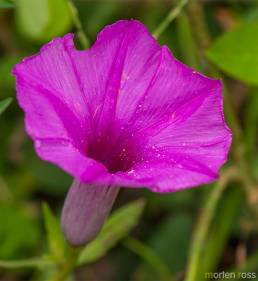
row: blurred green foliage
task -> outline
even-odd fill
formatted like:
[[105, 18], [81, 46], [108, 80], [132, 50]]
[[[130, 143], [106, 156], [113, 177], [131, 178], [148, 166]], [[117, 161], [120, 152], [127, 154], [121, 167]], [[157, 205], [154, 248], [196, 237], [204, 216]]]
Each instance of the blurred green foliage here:
[[223, 70], [230, 75], [247, 83], [258, 85], [258, 54], [257, 50], [258, 42], [258, 22], [249, 22], [242, 24], [233, 30], [225, 33], [217, 40], [207, 52], [208, 57], [215, 63]]
[[16, 15], [17, 27], [21, 32], [25, 36], [31, 39], [36, 41], [43, 42], [50, 40], [55, 36], [60, 35], [68, 31], [71, 26], [71, 16], [67, 1], [65, 0], [18, 0], [17, 3]]
[[9, 0], [0, 0], [0, 8], [12, 8], [16, 6], [14, 4], [13, 1]]
[[12, 100], [11, 98], [6, 98], [5, 100], [1, 101], [0, 102], [0, 114], [4, 112], [4, 111], [10, 104]]
[[126, 237], [130, 229], [134, 227], [138, 222], [140, 215], [142, 214], [145, 203], [143, 200], [139, 199], [131, 203], [130, 203], [116, 211], [111, 215], [103, 227], [101, 231], [94, 241], [90, 242], [80, 254], [78, 261], [79, 265], [86, 263], [90, 263], [95, 261], [106, 254], [110, 248], [111, 248], [120, 240], [124, 237]]
[[[32, 55], [37, 52], [42, 44], [67, 32], [77, 32], [76, 23], [67, 0], [0, 0], [0, 175], [0, 259], [11, 260], [21, 259], [20, 264], [26, 265], [26, 269], [16, 270], [3, 269], [0, 261], [0, 280], [48, 280], [60, 272], [53, 265], [53, 261], [67, 263], [76, 255], [66, 244], [61, 234], [58, 220], [54, 213], [59, 215], [66, 192], [72, 179], [57, 167], [42, 161], [36, 156], [33, 145], [24, 131], [22, 111], [18, 107], [15, 97], [15, 82], [11, 72], [12, 66], [25, 56]], [[215, 185], [208, 186], [164, 195], [154, 194], [144, 190], [123, 190], [116, 203], [114, 213], [96, 240], [83, 250], [79, 259], [80, 266], [76, 271], [74, 280], [85, 280], [85, 275], [92, 281], [130, 281], [165, 281], [173, 275], [174, 280], [183, 280], [187, 269], [190, 247], [198, 215], [202, 214], [211, 193]], [[159, 43], [168, 45], [178, 59], [199, 70], [207, 69], [208, 62], [205, 56], [223, 72], [219, 74], [227, 84], [231, 99], [242, 129], [248, 167], [257, 182], [258, 174], [257, 138], [258, 132], [258, 24], [258, 3], [254, 1], [228, 1], [198, 1], [204, 11], [205, 17], [205, 25], [211, 33], [211, 43], [204, 46], [205, 52], [200, 48], [192, 19], [192, 10], [187, 6], [181, 14], [172, 22], [159, 39]], [[253, 213], [242, 184], [238, 183], [236, 176], [220, 199], [205, 241], [203, 253], [196, 281], [204, 281], [204, 273], [208, 271], [236, 270], [236, 268], [244, 268], [257, 273], [258, 257], [257, 217]], [[91, 43], [95, 40], [97, 32], [105, 25], [122, 18], [136, 18], [142, 21], [152, 32], [179, 1], [97, 1], [77, 0], [73, 2], [77, 9], [82, 26]], [[141, 201], [136, 201], [119, 209], [120, 205], [139, 197], [145, 197], [147, 202], [145, 211], [141, 220], [138, 219], [144, 209]], [[234, 165], [238, 161], [234, 155], [225, 169]], [[133, 227], [132, 237], [122, 243], [118, 242], [125, 238]], [[42, 202], [47, 201], [51, 209], [44, 204], [44, 216], [41, 211]], [[38, 257], [34, 260], [25, 260], [31, 257]], [[40, 272], [32, 268], [43, 268]], [[76, 37], [76, 44], [82, 48]], [[10, 263], [9, 268], [15, 265]], [[28, 264], [32, 267], [28, 270]]]
[[[189, 214], [181, 213], [177, 215], [173, 215], [165, 220], [160, 226], [157, 230], [152, 233], [149, 244], [161, 258], [174, 275], [177, 272], [183, 271], [187, 260], [187, 255], [189, 248], [191, 237], [193, 222], [193, 217]], [[168, 244], [169, 245], [169, 252], [168, 249]]]
[[25, 252], [31, 252], [36, 245], [39, 240], [40, 231], [39, 226], [37, 222], [29, 212], [31, 210], [25, 210], [21, 207], [14, 204], [1, 203], [0, 208], [0, 219], [1, 223], [0, 232], [0, 239], [1, 243], [0, 252], [0, 259], [22, 258]]

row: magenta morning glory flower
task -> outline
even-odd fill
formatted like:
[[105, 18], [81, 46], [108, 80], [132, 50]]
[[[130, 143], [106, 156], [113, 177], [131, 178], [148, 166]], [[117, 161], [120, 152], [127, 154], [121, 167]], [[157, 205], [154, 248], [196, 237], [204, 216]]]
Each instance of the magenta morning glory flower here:
[[100, 33], [95, 44], [89, 50], [81, 51], [75, 49], [73, 42], [73, 35], [69, 34], [61, 38], [56, 38], [42, 48], [39, 54], [25, 59], [14, 68], [13, 72], [17, 79], [17, 95], [19, 103], [25, 113], [25, 120], [27, 132], [34, 141], [36, 151], [40, 158], [56, 164], [76, 179], [68, 194], [62, 216], [62, 224], [65, 235], [72, 244], [79, 245], [93, 238], [98, 231], [111, 207], [119, 187], [145, 187], [155, 192], [172, 192], [214, 181], [218, 176], [218, 170], [226, 160], [231, 142], [231, 133], [224, 121], [222, 105], [222, 88], [221, 81], [210, 79], [186, 66], [177, 60], [166, 46], [160, 46], [141, 23], [135, 20], [123, 20], [104, 28]]

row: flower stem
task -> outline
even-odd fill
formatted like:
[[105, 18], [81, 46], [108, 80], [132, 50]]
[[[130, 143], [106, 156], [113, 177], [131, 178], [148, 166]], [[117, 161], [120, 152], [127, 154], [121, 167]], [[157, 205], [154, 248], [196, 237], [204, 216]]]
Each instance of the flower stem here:
[[174, 19], [178, 16], [184, 7], [188, 2], [190, 0], [179, 0], [178, 4], [170, 10], [170, 11], [166, 18], [160, 23], [158, 27], [154, 30], [153, 35], [157, 40], [160, 36]]
[[[250, 167], [246, 158], [245, 145], [243, 138], [242, 130], [227, 89], [225, 83], [223, 95], [224, 99], [224, 107], [226, 116], [233, 133], [234, 139], [232, 152], [236, 162], [238, 173], [239, 171], [239, 178], [244, 185], [251, 206], [257, 215], [258, 213], [257, 204], [258, 196], [252, 196], [257, 192], [255, 188], [255, 181], [252, 176]], [[190, 254], [187, 273], [185, 281], [193, 281], [197, 280], [203, 247], [211, 222], [213, 218], [216, 206], [222, 193], [231, 177], [236, 176], [236, 173], [229, 175], [222, 175], [218, 183], [218, 185], [213, 192], [200, 216], [193, 239], [192, 246], [190, 250]], [[218, 70], [210, 64], [207, 61], [204, 55], [206, 49], [210, 44], [211, 42], [208, 30], [205, 22], [203, 9], [198, 0], [191, 0], [189, 7], [189, 15], [193, 32], [200, 49], [199, 55], [202, 63], [207, 72], [216, 76], [221, 76]], [[253, 203], [250, 200], [254, 198], [256, 198]]]
[[0, 175], [0, 202], [5, 201], [11, 200], [13, 196], [13, 195], [10, 190], [7, 184], [1, 174]]
[[173, 281], [173, 279], [171, 273], [167, 267], [153, 250], [148, 246], [137, 240], [133, 238], [128, 237], [123, 243], [126, 248], [127, 248], [138, 255], [149, 264], [154, 269], [159, 273], [161, 280], [166, 281]]
[[18, 268], [31, 267], [42, 268], [48, 266], [52, 266], [53, 264], [53, 262], [44, 258], [33, 258], [29, 259], [19, 260], [4, 261], [0, 261], [0, 268], [13, 269]]
[[213, 189], [204, 207], [201, 212], [199, 219], [197, 223], [196, 230], [193, 237], [192, 246], [191, 245], [189, 260], [187, 273], [185, 281], [196, 281], [198, 276], [198, 270], [200, 263], [207, 235], [213, 218], [214, 217], [216, 208], [220, 198], [228, 184], [230, 180], [236, 176], [236, 168], [231, 168], [223, 172], [220, 178], [216, 185]]
[[198, 50], [192, 33], [192, 29], [190, 24], [189, 19], [186, 14], [185, 11], [182, 11], [176, 20], [176, 25], [177, 37], [180, 50], [180, 54], [182, 55], [183, 62], [190, 66], [191, 67], [199, 71], [201, 71], [201, 69], [199, 61]]
[[72, 1], [73, 0], [68, 0], [68, 5], [70, 9], [71, 14], [73, 22], [77, 30], [78, 36], [78, 37], [83, 48], [86, 49], [90, 47], [90, 41], [86, 35], [82, 27], [81, 21], [80, 21], [77, 9]]
[[65, 264], [61, 266], [62, 267], [58, 270], [57, 274], [50, 278], [48, 281], [65, 281], [70, 274], [71, 274], [75, 267], [76, 266], [80, 251], [79, 247], [78, 249], [71, 249], [70, 255]]
[[[233, 156], [235, 159], [241, 174], [241, 180], [245, 186], [249, 202], [253, 206], [257, 204], [258, 199], [255, 180], [252, 174], [251, 169], [246, 158], [246, 149], [244, 141], [242, 129], [230, 97], [229, 92], [225, 83], [224, 84], [223, 97], [225, 114], [230, 127], [233, 133], [233, 144], [232, 148]], [[206, 48], [210, 46], [211, 42], [209, 32], [205, 23], [205, 19], [203, 10], [201, 5], [198, 0], [191, 0], [189, 6], [189, 16], [195, 37], [196, 41], [199, 45], [200, 49], [200, 56], [203, 63], [205, 67], [207, 72], [217, 77], [221, 76], [221, 75], [218, 69], [212, 65], [208, 63], [204, 55]], [[255, 197], [257, 200], [253, 200]]]

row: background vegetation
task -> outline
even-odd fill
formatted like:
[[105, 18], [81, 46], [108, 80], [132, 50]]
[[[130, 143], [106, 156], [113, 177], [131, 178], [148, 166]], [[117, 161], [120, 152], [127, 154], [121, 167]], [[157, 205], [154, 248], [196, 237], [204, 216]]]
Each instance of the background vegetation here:
[[[204, 281], [206, 272], [256, 272], [256, 278], [239, 278], [243, 280], [258, 280], [258, 163], [257, 146], [258, 114], [258, 2], [254, 0], [182, 0], [177, 1], [167, 0], [130, 0], [95, 1], [79, 0], [0, 0], [0, 276], [1, 281], [31, 280], [36, 281], [45, 280], [134, 281]], [[224, 101], [226, 118], [233, 131], [234, 139], [229, 161], [222, 171], [218, 183], [172, 194], [160, 195], [144, 190], [122, 189], [114, 207], [115, 211], [97, 239], [80, 251], [79, 258], [75, 261], [73, 252], [64, 242], [59, 230], [58, 219], [64, 198], [72, 179], [58, 168], [42, 161], [36, 156], [31, 142], [24, 132], [23, 115], [15, 98], [15, 88], [11, 70], [14, 64], [24, 57], [38, 52], [40, 46], [55, 37], [73, 31], [79, 35], [78, 48], [83, 48], [95, 40], [97, 32], [105, 25], [124, 18], [135, 18], [141, 20], [155, 35], [161, 44], [167, 44], [176, 56], [185, 63], [210, 76], [224, 78]]]

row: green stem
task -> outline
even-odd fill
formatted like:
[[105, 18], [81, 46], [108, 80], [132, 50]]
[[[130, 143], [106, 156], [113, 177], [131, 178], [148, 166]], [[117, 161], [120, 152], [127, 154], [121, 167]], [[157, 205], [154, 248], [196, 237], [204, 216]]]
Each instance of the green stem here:
[[172, 8], [167, 16], [154, 31], [153, 34], [153, 35], [157, 40], [160, 36], [174, 19], [178, 16], [184, 7], [188, 2], [190, 0], [179, 0], [179, 3], [176, 5], [177, 6]]
[[180, 15], [177, 17], [176, 24], [177, 36], [178, 42], [180, 49], [180, 53], [182, 56], [184, 64], [185, 63], [191, 67], [199, 71], [201, 71], [197, 47], [194, 40], [191, 27], [190, 24], [189, 19], [184, 11], [182, 11]]
[[16, 268], [31, 267], [41, 268], [51, 266], [53, 265], [53, 262], [44, 258], [30, 258], [32, 259], [28, 259], [13, 261], [0, 261], [0, 268], [12, 269]]
[[[243, 134], [237, 115], [233, 106], [232, 101], [225, 83], [224, 84], [224, 89], [223, 93], [224, 103], [224, 108], [226, 116], [233, 133], [233, 146], [232, 151], [235, 158], [239, 166], [239, 170], [242, 176], [242, 180], [244, 183], [247, 190], [252, 190], [255, 185], [253, 178], [250, 172], [251, 170], [246, 159], [246, 150], [244, 141]], [[211, 45], [211, 41], [204, 14], [203, 9], [201, 5], [198, 0], [192, 0], [189, 6], [189, 16], [192, 21], [193, 30], [195, 34], [198, 43], [200, 47], [200, 50], [203, 62], [205, 62], [208, 72], [213, 75], [218, 77], [221, 76], [219, 70], [212, 65], [206, 62], [205, 53], [206, 49]]]
[[[205, 250], [202, 256], [202, 260], [198, 272], [198, 281], [207, 281], [205, 273], [216, 271], [217, 266], [224, 252], [226, 244], [235, 226], [236, 221], [238, 217], [239, 211], [242, 204], [243, 193], [243, 189], [239, 188], [234, 183], [234, 186], [231, 185], [227, 191], [221, 199], [220, 203], [220, 207], [217, 213], [211, 228], [209, 231], [207, 239], [205, 243]], [[216, 241], [216, 243], [213, 242]]]
[[256, 187], [255, 180], [252, 174], [252, 170], [248, 163], [246, 151], [246, 147], [243, 136], [242, 130], [239, 121], [232, 105], [232, 102], [229, 93], [225, 84], [224, 85], [224, 89], [223, 93], [224, 101], [224, 105], [225, 111], [229, 125], [232, 130], [233, 134], [233, 141], [232, 152], [240, 171], [241, 179], [246, 189], [249, 203], [251, 203], [252, 196], [255, 191], [256, 193]]
[[[241, 126], [231, 100], [228, 90], [224, 82], [224, 89], [223, 93], [224, 107], [226, 117], [230, 127], [233, 133], [233, 145], [232, 149], [233, 155], [236, 161], [239, 168], [239, 172], [241, 173], [241, 179], [246, 189], [249, 202], [253, 206], [258, 202], [251, 202], [252, 198], [257, 198], [258, 196], [253, 196], [256, 191], [256, 184], [247, 160], [246, 155], [246, 149], [245, 145]], [[201, 59], [208, 73], [212, 74], [217, 77], [221, 76], [219, 70], [212, 65], [208, 63], [204, 54], [207, 47], [209, 47], [211, 43], [210, 35], [205, 22], [204, 12], [202, 7], [198, 0], [191, 0], [189, 7], [189, 17], [191, 20], [194, 33], [196, 40], [199, 45]]]
[[205, 17], [202, 7], [198, 0], [190, 0], [190, 2], [188, 6], [189, 17], [191, 24], [194, 36], [195, 36], [196, 41], [200, 48], [199, 47], [200, 56], [204, 59], [203, 51], [210, 45], [210, 39], [206, 24]]
[[80, 249], [71, 249], [70, 256], [66, 261], [65, 264], [61, 265], [60, 268], [56, 274], [47, 281], [65, 281], [70, 274], [71, 274], [75, 267], [77, 263], [79, 254], [80, 253]]
[[[216, 188], [213, 192], [204, 211], [202, 213], [199, 220], [193, 240], [192, 246], [190, 250], [190, 256], [188, 265], [188, 269], [185, 281], [193, 281], [197, 280], [202, 254], [203, 246], [207, 236], [209, 227], [211, 223], [217, 203], [222, 193], [228, 182], [229, 178], [224, 176], [225, 178], [221, 178]], [[241, 180], [245, 186], [249, 199], [253, 193], [254, 182], [251, 175], [245, 155], [245, 144], [243, 140], [242, 130], [228, 92], [226, 87], [224, 84], [224, 90], [223, 94], [224, 98], [224, 107], [227, 119], [232, 130], [234, 138], [233, 155], [236, 160], [237, 168], [240, 173]], [[204, 57], [205, 50], [210, 44], [210, 37], [205, 22], [203, 9], [198, 0], [192, 0], [189, 6], [189, 17], [192, 22], [191, 24], [195, 37], [200, 48], [200, 58], [206, 71], [216, 76], [220, 76], [219, 71], [207, 62], [205, 56]]]
[[211, 223], [214, 216], [217, 205], [222, 194], [231, 179], [235, 177], [237, 171], [233, 168], [227, 170], [222, 173], [220, 178], [216, 185], [213, 189], [204, 207], [201, 212], [199, 219], [197, 223], [196, 230], [194, 234], [192, 244], [191, 244], [189, 260], [187, 273], [185, 281], [197, 281], [198, 270], [201, 260], [207, 235], [210, 228]]
[[157, 255], [150, 247], [135, 239], [129, 237], [127, 239], [123, 241], [124, 246], [131, 250], [133, 252], [140, 256], [141, 258], [151, 265], [151, 267], [155, 269], [159, 274], [161, 278], [161, 280], [166, 281], [173, 281], [171, 273], [164, 263], [162, 261]]
[[[210, 74], [216, 77], [220, 77], [221, 76], [218, 70], [212, 65], [208, 63], [205, 56], [205, 52], [207, 48], [211, 45], [211, 42], [208, 30], [205, 22], [205, 18], [203, 10], [198, 0], [191, 0], [188, 11], [189, 11], [189, 16], [194, 36], [198, 45], [200, 59], [203, 64], [204, 70]], [[234, 109], [227, 89], [224, 83], [224, 93], [223, 91], [225, 113], [237, 143], [242, 143], [242, 134], [238, 119]]]
[[1, 175], [0, 173], [0, 202], [4, 202], [12, 199], [13, 194], [11, 192], [7, 184]]
[[77, 9], [72, 1], [73, 0], [68, 0], [68, 5], [70, 9], [71, 14], [73, 22], [77, 30], [78, 36], [78, 37], [83, 48], [86, 49], [90, 47], [90, 42], [84, 31], [82, 27], [81, 21], [80, 21]]

